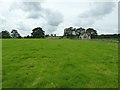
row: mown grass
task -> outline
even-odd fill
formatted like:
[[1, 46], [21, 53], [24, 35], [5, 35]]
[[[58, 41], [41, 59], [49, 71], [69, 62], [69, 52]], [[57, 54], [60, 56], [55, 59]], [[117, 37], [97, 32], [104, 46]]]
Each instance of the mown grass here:
[[2, 44], [2, 48], [3, 50], [2, 54], [3, 76], [3, 88], [57, 88], [108, 88], [113, 88], [118, 87], [118, 45], [117, 43], [101, 41], [83, 40], [67, 40], [47, 39], [4, 39]]

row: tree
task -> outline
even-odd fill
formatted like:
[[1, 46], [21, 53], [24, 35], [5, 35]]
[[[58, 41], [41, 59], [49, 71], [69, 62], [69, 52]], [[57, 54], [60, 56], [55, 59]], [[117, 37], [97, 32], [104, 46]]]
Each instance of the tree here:
[[70, 28], [65, 28], [64, 31], [64, 36], [66, 36], [68, 38], [79, 38], [81, 36], [79, 35], [84, 35], [85, 34], [91, 36], [93, 38], [95, 38], [97, 35], [97, 31], [92, 28], [89, 28], [86, 30], [83, 28], [82, 27], [78, 28], [68, 27]]
[[3, 39], [4, 38], [11, 38], [10, 33], [6, 30], [4, 31], [3, 31], [0, 33]]
[[91, 38], [93, 38], [97, 36], [97, 31], [92, 28], [88, 28], [86, 31], [86, 33], [90, 34], [91, 36]]
[[33, 38], [44, 38], [45, 36], [44, 32], [41, 27], [36, 27], [38, 28], [35, 28], [31, 31], [33, 31], [31, 34]]
[[78, 36], [79, 38], [80, 34], [81, 34], [85, 33], [85, 29], [81, 27], [79, 28], [77, 28], [75, 32], [76, 32], [76, 36]]
[[90, 33], [92, 35], [97, 35], [97, 31], [92, 28], [88, 28], [86, 31], [86, 33]]
[[31, 38], [31, 36], [27, 35], [26, 38]]
[[70, 28], [65, 28], [64, 31], [64, 36], [68, 36], [72, 34], [72, 30], [71, 32], [72, 28], [73, 27], [68, 27]]
[[67, 38], [72, 38], [76, 37], [79, 38], [80, 34], [81, 34], [85, 33], [85, 29], [81, 27], [80, 28], [76, 28], [70, 27], [69, 28], [65, 28], [64, 31], [64, 36], [67, 36]]
[[13, 38], [21, 38], [21, 37], [17, 30], [13, 29], [11, 32], [12, 39]]
[[49, 37], [49, 34], [46, 34], [45, 37]]
[[64, 31], [64, 36], [66, 36], [68, 38], [72, 38], [73, 34], [75, 34], [74, 31], [75, 33], [75, 28], [71, 27], [67, 28], [65, 28]]
[[53, 34], [51, 34], [51, 37], [53, 37]]
[[56, 34], [54, 34], [54, 37], [56, 37]]

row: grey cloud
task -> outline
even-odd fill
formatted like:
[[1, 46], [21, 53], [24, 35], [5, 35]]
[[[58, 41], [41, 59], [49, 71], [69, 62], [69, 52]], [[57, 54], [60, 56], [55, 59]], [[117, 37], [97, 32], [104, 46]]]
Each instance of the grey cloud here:
[[23, 2], [22, 5], [21, 9], [25, 11], [26, 12], [28, 12], [28, 17], [26, 18], [31, 18], [36, 19], [40, 17], [41, 15], [42, 17], [42, 12], [43, 8], [41, 7], [41, 3], [43, 2]]
[[46, 33], [51, 34], [53, 33], [57, 30], [57, 26], [48, 25], [45, 27]]
[[115, 5], [113, 2], [95, 2], [97, 3], [92, 3], [91, 5], [91, 9], [86, 13], [85, 13], [79, 17], [84, 17], [82, 18], [86, 17], [84, 18], [89, 17], [99, 17], [100, 16], [101, 17], [107, 14], [112, 13], [110, 12], [114, 9], [112, 8], [116, 6]]
[[7, 20], [2, 16], [0, 16], [0, 31], [5, 30], [5, 28], [4, 24], [5, 24]]
[[31, 31], [30, 27], [28, 27], [24, 22], [20, 22], [16, 25], [18, 25], [18, 29], [20, 34], [24, 36], [28, 35], [29, 33], [29, 36]]
[[0, 17], [0, 25], [5, 23], [6, 21], [7, 20], [3, 17]]
[[47, 25], [47, 31], [48, 29], [50, 33], [54, 32], [57, 28], [63, 21], [63, 16], [60, 12], [54, 11], [51, 10], [47, 8], [43, 8], [41, 5], [41, 2], [24, 2], [23, 5], [24, 6], [23, 9], [24, 10], [28, 12], [28, 18], [31, 18], [36, 19], [43, 18], [47, 23], [46, 27]]
[[24, 2], [15, 2], [11, 5], [10, 10], [11, 11], [18, 9], [17, 10], [19, 9], [25, 12], [26, 14], [27, 12], [27, 18], [31, 18], [36, 19], [40, 17], [41, 15], [42, 17], [41, 12], [43, 10], [41, 6], [41, 3], [43, 2], [26, 2], [22, 1]]
[[30, 19], [37, 19], [35, 20], [39, 19], [38, 20], [41, 18], [45, 20], [47, 29], [47, 31], [48, 29], [50, 33], [55, 32], [53, 31], [57, 30], [57, 28], [63, 21], [63, 16], [60, 12], [51, 10], [47, 8], [43, 8], [41, 4], [44, 2], [41, 0], [41, 2], [23, 2], [14, 4], [17, 6], [15, 7], [19, 7], [16, 9], [20, 9], [24, 11], [27, 15], [27, 17], [25, 18]]
[[24, 11], [30, 12], [29, 13], [28, 19], [29, 18], [36, 18], [36, 19], [40, 17], [44, 18], [47, 22], [49, 25], [54, 26], [58, 26], [62, 21], [63, 23], [63, 17], [61, 13], [56, 11], [53, 11], [49, 9], [45, 9], [41, 7], [41, 2], [24, 2], [23, 5], [23, 7], [22, 7]]
[[48, 9], [46, 9], [45, 12], [45, 17], [44, 17], [49, 25], [53, 26], [57, 26], [61, 23], [63, 22], [63, 16], [60, 12], [54, 11], [52, 11]]
[[29, 29], [26, 24], [22, 23], [24, 22], [19, 22], [18, 25], [18, 29], [22, 31], [28, 31]]
[[37, 12], [33, 12], [33, 11], [30, 13], [29, 14], [27, 17], [28, 18], [37, 19], [41, 16], [42, 17], [42, 15], [39, 14], [41, 13]]
[[[115, 3], [113, 2], [93, 2], [95, 3], [91, 3], [91, 7], [90, 10], [86, 11], [86, 12], [78, 16], [78, 20], [80, 21], [77, 21], [77, 25], [78, 23], [86, 26], [89, 26], [95, 23], [95, 21], [101, 19], [112, 12], [115, 6]], [[80, 22], [82, 23], [79, 23]]]
[[22, 6], [23, 10], [28, 11], [36, 11], [41, 10], [41, 3], [39, 2], [23, 2], [23, 8]]

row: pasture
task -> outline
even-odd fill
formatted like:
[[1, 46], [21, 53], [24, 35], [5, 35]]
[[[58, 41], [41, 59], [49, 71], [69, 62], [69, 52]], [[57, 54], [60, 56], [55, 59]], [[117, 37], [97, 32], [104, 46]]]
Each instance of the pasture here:
[[114, 42], [104, 41], [84, 40], [80, 40], [50, 39], [3, 39], [2, 42], [2, 65], [3, 73], [2, 71], [3, 82], [2, 84], [3, 88], [114, 88], [118, 87], [118, 43]]

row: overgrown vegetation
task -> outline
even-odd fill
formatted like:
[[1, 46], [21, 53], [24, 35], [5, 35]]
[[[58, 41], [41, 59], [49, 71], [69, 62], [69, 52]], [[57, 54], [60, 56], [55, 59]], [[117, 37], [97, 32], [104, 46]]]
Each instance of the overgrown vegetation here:
[[3, 49], [2, 55], [3, 59], [3, 88], [57, 88], [87, 88], [113, 88], [118, 87], [118, 44], [116, 43], [103, 41], [77, 40], [70, 40], [60, 39], [62, 40], [54, 39], [3, 39], [3, 45], [2, 49]]

